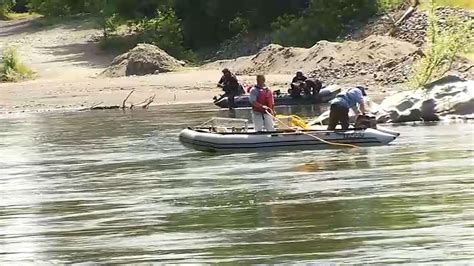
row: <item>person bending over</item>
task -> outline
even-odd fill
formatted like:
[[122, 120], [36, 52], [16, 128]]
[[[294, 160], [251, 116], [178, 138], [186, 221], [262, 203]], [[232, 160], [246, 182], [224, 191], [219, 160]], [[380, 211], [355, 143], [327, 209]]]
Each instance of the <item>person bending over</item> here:
[[349, 109], [353, 109], [356, 115], [364, 115], [365, 113], [364, 96], [367, 96], [366, 92], [366, 88], [360, 86], [352, 88], [344, 92], [339, 93], [330, 103], [330, 112], [328, 130], [334, 130], [339, 122], [343, 130], [347, 130], [349, 127]]
[[250, 91], [250, 102], [252, 106], [252, 115], [255, 128], [255, 131], [263, 131], [265, 128], [265, 131], [274, 131], [273, 117], [269, 113], [274, 114], [274, 102], [273, 95], [271, 90], [265, 86], [265, 76], [261, 75], [257, 75], [256, 79], [257, 83]]

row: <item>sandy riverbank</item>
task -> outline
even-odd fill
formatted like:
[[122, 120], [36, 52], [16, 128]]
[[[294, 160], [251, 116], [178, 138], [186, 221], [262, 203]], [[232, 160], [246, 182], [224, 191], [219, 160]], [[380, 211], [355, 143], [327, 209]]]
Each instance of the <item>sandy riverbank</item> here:
[[[44, 28], [39, 28], [33, 24], [31, 20], [20, 20], [11, 22], [0, 22], [0, 51], [3, 47], [14, 46], [19, 50], [21, 61], [31, 67], [36, 74], [34, 80], [16, 83], [0, 83], [0, 113], [80, 109], [90, 107], [100, 103], [104, 105], [120, 105], [131, 89], [135, 90], [128, 103], [139, 103], [156, 93], [156, 104], [174, 104], [211, 102], [213, 96], [222, 92], [215, 86], [221, 74], [218, 69], [211, 69], [189, 68], [180, 72], [136, 77], [107, 78], [97, 77], [110, 63], [114, 55], [105, 53], [99, 49], [98, 44], [90, 41], [100, 34], [100, 30], [79, 26], [73, 23]], [[283, 74], [267, 75], [267, 84], [270, 88], [284, 91], [288, 88], [291, 75]], [[239, 76], [239, 80], [245, 85], [252, 85], [255, 80], [254, 76]], [[374, 98], [379, 98], [386, 93], [378, 88], [372, 91]]]
[[[101, 105], [121, 105], [123, 100], [131, 90], [136, 90], [129, 99], [128, 103], [138, 103], [155, 94], [156, 98], [155, 104], [175, 104], [212, 102], [212, 97], [221, 92], [215, 85], [221, 74], [218, 70], [200, 70], [196, 69], [175, 73], [170, 73], [140, 77], [106, 78], [87, 78], [66, 80], [62, 79], [52, 79], [48, 80], [42, 79], [19, 83], [2, 84], [0, 92], [0, 112], [43, 111], [62, 109], [79, 109], [92, 106], [101, 103]], [[268, 75], [268, 85], [274, 89], [285, 88], [287, 81], [290, 77], [286, 75]], [[245, 84], [253, 84], [254, 76], [242, 76], [238, 78]]]

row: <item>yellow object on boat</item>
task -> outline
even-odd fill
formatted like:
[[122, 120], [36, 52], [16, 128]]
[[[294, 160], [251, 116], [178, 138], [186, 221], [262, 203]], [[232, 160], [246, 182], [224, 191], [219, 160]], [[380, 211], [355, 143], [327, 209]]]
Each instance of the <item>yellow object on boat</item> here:
[[309, 127], [305, 121], [300, 117], [296, 115], [278, 115], [276, 116], [278, 124], [278, 128], [288, 128], [288, 125], [292, 127], [296, 127], [302, 129], [309, 129]]

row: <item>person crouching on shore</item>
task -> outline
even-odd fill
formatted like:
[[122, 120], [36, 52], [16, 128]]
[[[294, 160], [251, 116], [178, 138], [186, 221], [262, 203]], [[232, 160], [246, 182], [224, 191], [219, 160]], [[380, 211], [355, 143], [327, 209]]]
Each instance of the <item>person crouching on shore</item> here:
[[250, 102], [252, 106], [252, 112], [253, 120], [256, 132], [265, 130], [266, 131], [274, 131], [274, 126], [272, 114], [274, 113], [274, 102], [273, 95], [271, 90], [265, 86], [265, 75], [257, 75], [256, 79], [257, 83], [250, 91]]

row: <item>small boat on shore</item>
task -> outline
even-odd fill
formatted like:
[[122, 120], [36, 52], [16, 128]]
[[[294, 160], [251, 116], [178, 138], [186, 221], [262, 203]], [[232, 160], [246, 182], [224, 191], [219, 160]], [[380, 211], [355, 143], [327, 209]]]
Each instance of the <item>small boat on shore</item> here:
[[181, 131], [179, 138], [180, 142], [186, 147], [200, 151], [209, 152], [247, 152], [267, 150], [286, 150], [297, 149], [301, 150], [314, 149], [325, 149], [337, 146], [369, 146], [386, 145], [395, 140], [399, 134], [390, 130], [369, 128], [363, 129], [337, 130], [326, 130], [314, 127], [309, 129], [294, 129], [288, 128], [282, 129], [272, 132], [256, 132], [245, 125], [244, 127], [222, 127], [216, 126], [188, 128]]
[[[300, 98], [296, 98], [291, 97], [289, 93], [283, 93], [278, 95], [274, 95], [275, 106], [301, 105], [306, 105], [327, 103], [331, 100], [335, 98], [337, 94], [341, 92], [341, 88], [338, 86], [328, 86], [320, 91], [318, 100], [311, 97], [307, 97], [303, 96]], [[248, 94], [244, 95], [236, 96], [234, 102], [236, 108], [242, 108], [251, 107]], [[220, 108], [229, 108], [228, 100], [227, 96], [213, 103]]]

